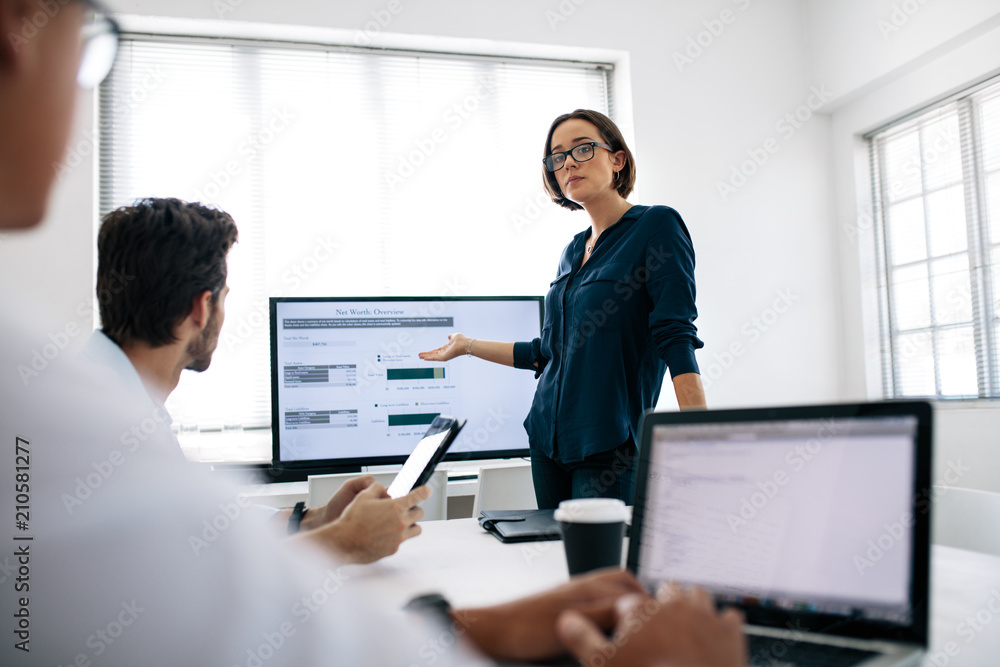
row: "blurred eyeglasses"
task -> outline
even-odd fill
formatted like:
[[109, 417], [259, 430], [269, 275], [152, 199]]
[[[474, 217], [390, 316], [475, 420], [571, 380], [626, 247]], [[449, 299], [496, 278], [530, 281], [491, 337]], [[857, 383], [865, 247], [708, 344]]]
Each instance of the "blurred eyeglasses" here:
[[570, 151], [556, 152], [549, 155], [542, 160], [546, 171], [553, 172], [560, 170], [565, 164], [567, 155], [571, 155], [576, 162], [584, 162], [593, 159], [596, 152], [594, 147], [599, 147], [612, 152], [611, 146], [598, 142], [587, 142], [573, 147]]
[[92, 14], [82, 29], [81, 37], [82, 55], [77, 80], [79, 87], [86, 89], [93, 89], [103, 81], [112, 69], [118, 50], [120, 35], [120, 26], [110, 15], [109, 11], [95, 0], [81, 0]]

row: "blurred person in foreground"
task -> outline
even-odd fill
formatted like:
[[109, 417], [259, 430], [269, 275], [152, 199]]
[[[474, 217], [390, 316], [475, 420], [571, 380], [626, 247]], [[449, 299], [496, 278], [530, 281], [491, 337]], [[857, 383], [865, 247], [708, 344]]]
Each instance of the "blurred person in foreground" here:
[[[245, 665], [383, 665], [416, 663], [430, 638], [440, 636], [441, 627], [430, 614], [404, 616], [404, 612], [384, 608], [370, 591], [351, 583], [351, 573], [305, 541], [297, 550], [262, 536], [252, 517], [239, 515], [236, 490], [186, 463], [163, 420], [149, 410], [149, 401], [59, 358], [34, 377], [21, 378], [16, 368], [49, 340], [50, 327], [3, 287], [0, 291], [0, 432], [5, 470], [0, 473], [0, 505], [6, 513], [0, 528], [0, 615], [4, 620], [0, 665], [182, 664]], [[56, 163], [67, 143], [77, 82], [93, 86], [108, 72], [107, 49], [117, 43], [117, 26], [91, 3], [80, 0], [0, 0], [0, 229], [31, 228], [43, 219]], [[595, 648], [594, 628], [610, 629], [615, 623], [615, 601], [632, 592], [641, 596], [637, 582], [624, 573], [608, 572], [576, 580], [549, 592], [494, 607], [449, 612], [454, 633], [466, 637], [435, 654], [436, 664], [478, 664], [482, 652], [494, 658], [536, 660], [562, 653], [561, 639], [580, 652]], [[217, 528], [207, 547], [195, 552], [189, 540], [210, 525]], [[639, 639], [664, 633], [651, 621], [630, 636], [628, 645], [640, 646]], [[684, 663], [709, 665], [710, 645]], [[658, 656], [642, 655], [627, 664], [663, 662]]]

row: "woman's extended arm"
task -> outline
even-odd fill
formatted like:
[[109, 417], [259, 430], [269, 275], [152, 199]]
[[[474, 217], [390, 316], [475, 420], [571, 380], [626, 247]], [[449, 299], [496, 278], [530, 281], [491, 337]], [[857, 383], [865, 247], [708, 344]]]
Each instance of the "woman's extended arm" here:
[[448, 343], [434, 350], [418, 353], [421, 359], [431, 361], [447, 361], [462, 355], [467, 354], [488, 361], [510, 367], [514, 367], [514, 343], [472, 339], [460, 333], [450, 334]]

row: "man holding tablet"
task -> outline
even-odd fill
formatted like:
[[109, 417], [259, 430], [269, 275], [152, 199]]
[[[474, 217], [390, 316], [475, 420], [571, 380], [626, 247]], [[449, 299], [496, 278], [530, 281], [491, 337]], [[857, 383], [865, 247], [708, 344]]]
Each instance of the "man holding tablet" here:
[[[82, 353], [133, 395], [147, 397], [150, 410], [158, 410], [169, 419], [163, 405], [178, 383], [182, 370], [205, 371], [211, 363], [225, 315], [227, 256], [238, 235], [235, 223], [227, 213], [198, 204], [172, 199], [147, 199], [105, 215], [98, 237], [97, 294], [112, 296], [100, 299], [101, 330], [94, 333]], [[396, 552], [402, 542], [419, 534], [423, 510], [417, 505], [428, 498], [431, 490], [424, 485], [396, 498], [390, 498], [383, 487], [367, 476], [349, 481], [323, 508], [278, 513], [274, 520], [289, 522], [291, 531], [318, 542], [348, 562], [369, 563]]]

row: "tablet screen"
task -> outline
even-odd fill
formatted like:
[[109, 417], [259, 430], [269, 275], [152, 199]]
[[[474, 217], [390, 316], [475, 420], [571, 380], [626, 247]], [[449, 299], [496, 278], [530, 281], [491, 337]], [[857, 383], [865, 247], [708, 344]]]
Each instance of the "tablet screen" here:
[[436, 462], [440, 457], [436, 456], [441, 448], [450, 445], [452, 429], [455, 423], [454, 419], [443, 417], [437, 417], [431, 426], [417, 445], [387, 490], [388, 495], [392, 498], [398, 498], [410, 492], [428, 466]]

